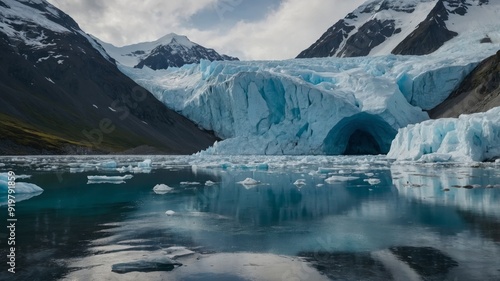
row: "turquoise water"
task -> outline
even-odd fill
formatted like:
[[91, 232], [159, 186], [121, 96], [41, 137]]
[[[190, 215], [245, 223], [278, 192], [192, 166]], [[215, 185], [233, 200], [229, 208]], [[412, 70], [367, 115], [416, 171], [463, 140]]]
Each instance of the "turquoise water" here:
[[[44, 189], [44, 193], [16, 203], [16, 275], [6, 272], [5, 261], [0, 278], [7, 280], [121, 280], [320, 280], [496, 280], [500, 279], [500, 263], [496, 260], [500, 253], [500, 168], [493, 164], [472, 166], [395, 165], [381, 157], [222, 157], [203, 158], [192, 157], [152, 157], [152, 167], [119, 172], [114, 168], [103, 168], [101, 163], [113, 158], [117, 163], [116, 168], [135, 166], [146, 157], [87, 158], [83, 157], [52, 158], [34, 157], [0, 159], [5, 165], [0, 172], [11, 170], [32, 177], [18, 180], [36, 184]], [[113, 265], [149, 260], [167, 256], [181, 264], [168, 269], [151, 269], [121, 273], [112, 272]], [[134, 175], [123, 183], [88, 183], [87, 175], [122, 176], [127, 174]], [[6, 231], [1, 231], [1, 256], [5, 258], [8, 253]], [[156, 194], [152, 188], [158, 184], [165, 184], [173, 189], [164, 194]], [[7, 208], [4, 204], [0, 209], [2, 222], [7, 223]], [[239, 183], [247, 178], [255, 179], [259, 184], [246, 186]], [[333, 176], [336, 181], [324, 181]]]

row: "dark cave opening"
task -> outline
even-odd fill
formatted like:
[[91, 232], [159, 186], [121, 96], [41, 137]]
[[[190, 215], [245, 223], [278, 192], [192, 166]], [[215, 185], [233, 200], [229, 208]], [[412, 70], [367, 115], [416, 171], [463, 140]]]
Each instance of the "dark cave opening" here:
[[379, 145], [373, 136], [369, 133], [365, 131], [358, 129], [351, 135], [348, 141], [347, 146], [343, 154], [344, 155], [375, 155], [382, 154], [382, 152]]
[[326, 155], [372, 155], [385, 154], [390, 150], [390, 146], [392, 141], [396, 135], [397, 131], [388, 124], [384, 119], [379, 116], [363, 112], [344, 118], [334, 125], [323, 141], [323, 150]]

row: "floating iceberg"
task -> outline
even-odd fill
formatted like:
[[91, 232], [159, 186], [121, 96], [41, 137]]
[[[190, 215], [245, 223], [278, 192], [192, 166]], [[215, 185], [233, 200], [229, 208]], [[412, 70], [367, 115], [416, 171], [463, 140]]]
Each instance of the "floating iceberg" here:
[[87, 184], [94, 184], [107, 183], [118, 184], [125, 183], [125, 180], [131, 179], [134, 175], [125, 175], [123, 176], [87, 176], [88, 180]]
[[157, 184], [153, 189], [153, 191], [157, 194], [162, 195], [170, 192], [174, 189], [164, 184]]
[[483, 161], [500, 157], [500, 107], [491, 109], [487, 112], [468, 115], [462, 115], [458, 118], [446, 118], [426, 121], [419, 124], [413, 125], [400, 129], [392, 144], [390, 151], [387, 156], [389, 158], [404, 161], [437, 162], [466, 162]]
[[117, 166], [117, 162], [113, 160], [108, 160], [110, 161], [101, 162], [99, 165], [100, 168], [103, 169], [115, 169]]
[[237, 183], [242, 185], [246, 187], [247, 188], [249, 188], [256, 185], [259, 185], [261, 182], [251, 178], [246, 178], [245, 180], [238, 182]]
[[[43, 189], [35, 184], [23, 182], [19, 182], [15, 181], [15, 189], [14, 187], [15, 193], [11, 195], [20, 194], [35, 193], [39, 193], [43, 192]], [[8, 183], [9, 181], [9, 177], [8, 173], [0, 173], [0, 194], [7, 194], [8, 192], [9, 187]], [[32, 176], [22, 175], [16, 176], [15, 177], [17, 181], [17, 179], [23, 179], [31, 177]]]
[[215, 182], [208, 180], [205, 182], [205, 186], [212, 186], [216, 184]]
[[306, 185], [306, 180], [304, 179], [297, 179], [293, 184], [298, 187], [302, 187], [302, 186]]
[[331, 184], [338, 182], [343, 182], [355, 180], [359, 179], [359, 177], [347, 176], [332, 176], [326, 179], [325, 178], [325, 182]]
[[201, 185], [201, 183], [199, 182], [195, 182], [183, 181], [185, 182], [180, 182], [180, 185], [187, 186], [192, 186]]
[[151, 168], [152, 159], [151, 161], [151, 159], [147, 159], [141, 162], [138, 162], [138, 168]]

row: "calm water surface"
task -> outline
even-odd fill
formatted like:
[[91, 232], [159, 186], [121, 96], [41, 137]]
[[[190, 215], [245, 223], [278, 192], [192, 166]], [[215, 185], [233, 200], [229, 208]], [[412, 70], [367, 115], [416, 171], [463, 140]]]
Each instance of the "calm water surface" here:
[[[0, 232], [2, 264], [1, 280], [433, 280], [500, 280], [500, 166], [493, 164], [470, 167], [447, 165], [397, 165], [379, 157], [153, 157], [151, 168], [137, 168], [138, 163], [148, 157], [75, 157], [53, 158], [40, 157], [0, 158], [1, 172], [11, 171], [32, 176], [28, 179], [17, 180], [36, 184], [44, 189], [43, 193], [16, 203], [16, 274], [7, 273], [7, 233], [4, 226]], [[87, 175], [123, 176], [128, 174], [134, 176], [121, 184], [88, 182]], [[7, 224], [6, 197], [1, 195], [0, 210], [2, 223]], [[152, 191], [158, 183], [167, 185], [173, 189], [163, 195]], [[248, 177], [260, 182], [255, 185], [240, 184]], [[121, 171], [103, 163], [114, 159]]]

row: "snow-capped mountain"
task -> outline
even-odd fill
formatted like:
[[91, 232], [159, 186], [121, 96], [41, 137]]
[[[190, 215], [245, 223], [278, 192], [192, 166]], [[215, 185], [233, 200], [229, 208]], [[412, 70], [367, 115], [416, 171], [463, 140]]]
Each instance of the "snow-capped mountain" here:
[[219, 54], [215, 50], [204, 47], [189, 40], [186, 36], [178, 35], [174, 33], [170, 33], [153, 42], [145, 42], [121, 47], [117, 47], [111, 44], [99, 41], [109, 55], [123, 65], [132, 67], [141, 68], [145, 66], [155, 70], [160, 69], [166, 69], [169, 67], [180, 67], [186, 64], [200, 63], [201, 58], [212, 61], [231, 60], [229, 61], [238, 60], [237, 58]]
[[326, 57], [334, 56], [341, 57], [369, 56], [393, 54], [420, 55], [432, 53], [460, 34], [471, 33], [482, 33], [484, 39], [483, 42], [488, 42], [489, 32], [499, 28], [498, 14], [500, 14], [500, 1], [494, 0], [369, 0], [328, 29], [317, 41], [297, 56], [299, 58]]
[[80, 153], [93, 152], [117, 152], [141, 146], [158, 152], [175, 153], [191, 153], [211, 145], [215, 139], [213, 135], [201, 130], [187, 119], [168, 109], [148, 92], [118, 70], [104, 51], [93, 39], [82, 31], [73, 19], [44, 0], [0, 0], [0, 104], [0, 154]]

